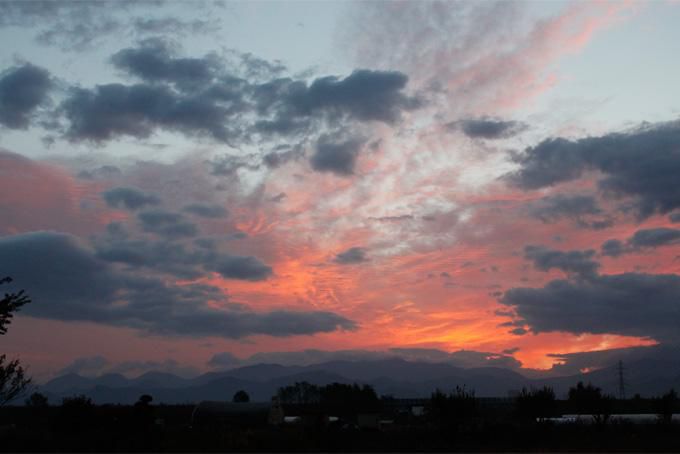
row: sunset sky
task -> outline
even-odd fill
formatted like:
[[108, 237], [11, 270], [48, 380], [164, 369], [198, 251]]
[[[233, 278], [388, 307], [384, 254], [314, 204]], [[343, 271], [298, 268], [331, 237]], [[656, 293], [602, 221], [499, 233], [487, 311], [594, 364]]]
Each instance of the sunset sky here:
[[473, 1], [159, 2], [0, 1], [0, 172], [0, 275], [15, 279], [0, 290], [24, 289], [31, 297], [2, 338], [3, 352], [20, 359], [39, 382], [68, 371], [92, 375], [115, 371], [133, 376], [152, 369], [187, 375], [259, 362], [306, 364], [332, 359], [398, 356], [409, 359], [450, 362], [465, 367], [487, 365], [568, 372], [597, 368], [607, 355], [580, 353], [660, 344], [671, 349], [680, 343], [680, 61], [680, 3], [675, 1], [549, 2]]

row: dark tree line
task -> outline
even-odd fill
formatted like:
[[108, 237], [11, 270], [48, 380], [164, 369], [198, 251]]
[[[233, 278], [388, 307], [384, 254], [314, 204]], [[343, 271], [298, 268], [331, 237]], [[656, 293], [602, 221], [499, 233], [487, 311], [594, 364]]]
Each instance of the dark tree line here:
[[[603, 393], [601, 389], [589, 383], [578, 382], [576, 386], [569, 388], [566, 410], [571, 413], [579, 415], [592, 415], [596, 423], [606, 423], [611, 415], [615, 399], [611, 396]], [[524, 420], [533, 420], [540, 422], [552, 417], [558, 416], [561, 412], [557, 405], [557, 400], [553, 389], [547, 385], [541, 388], [533, 389], [523, 388], [514, 401], [518, 416]]]
[[426, 413], [429, 421], [440, 428], [452, 427], [456, 427], [473, 418], [477, 417], [479, 413], [479, 402], [475, 395], [475, 391], [466, 389], [465, 387], [457, 386], [452, 392], [447, 394], [438, 389], [431, 395], [430, 402], [426, 410]]
[[522, 420], [536, 420], [541, 421], [551, 417], [556, 416], [556, 397], [554, 391], [551, 387], [546, 386], [536, 389], [531, 389], [523, 388], [516, 398], [516, 410]]
[[297, 382], [293, 385], [279, 388], [277, 395], [282, 404], [304, 405], [317, 404], [329, 411], [340, 416], [368, 412], [380, 411], [380, 400], [372, 386], [366, 385], [333, 383], [325, 386], [319, 386], [304, 382]]

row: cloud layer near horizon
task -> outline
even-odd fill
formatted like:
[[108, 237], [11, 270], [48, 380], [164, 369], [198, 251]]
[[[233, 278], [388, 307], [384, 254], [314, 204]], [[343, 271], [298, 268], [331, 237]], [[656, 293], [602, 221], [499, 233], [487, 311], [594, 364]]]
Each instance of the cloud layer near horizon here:
[[[210, 336], [236, 338], [257, 334], [266, 334], [278, 337], [332, 331], [338, 329], [356, 330], [356, 323], [332, 313], [319, 311], [301, 312], [282, 310], [259, 313], [251, 311], [244, 305], [230, 302], [228, 296], [216, 287], [202, 284], [171, 285], [158, 278], [146, 277], [118, 270], [105, 261], [100, 260], [76, 238], [69, 235], [46, 232], [36, 232], [0, 238], [0, 254], [3, 258], [3, 270], [31, 291], [32, 302], [22, 313], [35, 317], [62, 320], [85, 321], [131, 327], [157, 334], [188, 336]], [[218, 271], [223, 275], [238, 279], [261, 278], [260, 265], [253, 257], [224, 256], [216, 258]], [[248, 265], [238, 264], [239, 260], [247, 261]]]

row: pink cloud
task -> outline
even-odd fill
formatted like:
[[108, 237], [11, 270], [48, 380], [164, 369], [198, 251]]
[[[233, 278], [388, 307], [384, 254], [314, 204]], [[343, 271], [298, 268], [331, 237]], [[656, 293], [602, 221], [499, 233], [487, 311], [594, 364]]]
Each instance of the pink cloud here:
[[102, 202], [99, 198], [101, 187], [93, 183], [78, 181], [64, 169], [57, 166], [35, 161], [18, 154], [0, 150], [0, 233], [9, 234], [40, 230], [49, 230], [66, 231], [78, 234], [86, 234], [95, 232], [112, 219], [111, 215], [106, 214]]

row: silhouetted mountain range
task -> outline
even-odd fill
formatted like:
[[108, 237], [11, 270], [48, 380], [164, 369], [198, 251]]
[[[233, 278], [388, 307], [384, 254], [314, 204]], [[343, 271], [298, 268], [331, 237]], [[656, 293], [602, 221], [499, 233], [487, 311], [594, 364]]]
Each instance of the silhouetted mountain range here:
[[[41, 386], [39, 391], [47, 395], [55, 404], [65, 397], [84, 393], [98, 403], [134, 403], [141, 394], [152, 394], [155, 403], [188, 403], [203, 400], [230, 400], [238, 390], [246, 390], [253, 401], [268, 401], [276, 392], [279, 387], [303, 381], [318, 385], [333, 383], [365, 383], [373, 386], [379, 395], [391, 394], [397, 397], [427, 397], [437, 388], [448, 391], [460, 385], [475, 391], [478, 397], [505, 397], [523, 387], [552, 386], [558, 397], [564, 397], [570, 387], [580, 381], [589, 382], [616, 396], [618, 389], [618, 375], [615, 367], [602, 369], [586, 374], [548, 378], [528, 378], [513, 370], [494, 367], [486, 367], [465, 369], [445, 363], [413, 362], [400, 359], [383, 359], [356, 361], [334, 361], [308, 366], [283, 366], [275, 364], [260, 364], [219, 372], [211, 372], [189, 379], [162, 372], [150, 372], [131, 379], [119, 374], [107, 374], [93, 378], [70, 374], [58, 377]], [[638, 393], [644, 396], [660, 395], [672, 388], [680, 389], [680, 364], [651, 360], [643, 360], [626, 365], [626, 388], [628, 396]]]

